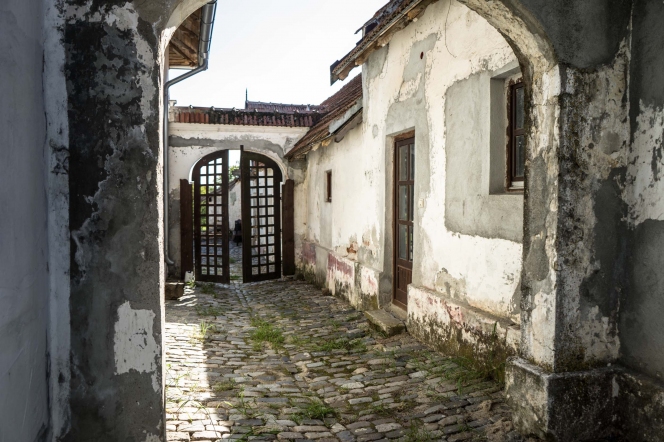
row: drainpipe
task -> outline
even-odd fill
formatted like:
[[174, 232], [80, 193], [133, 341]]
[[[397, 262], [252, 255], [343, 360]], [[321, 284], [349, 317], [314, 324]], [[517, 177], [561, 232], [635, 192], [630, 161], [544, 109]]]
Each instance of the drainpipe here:
[[169, 148], [168, 137], [169, 91], [170, 87], [195, 75], [208, 69], [209, 61], [209, 52], [216, 11], [217, 0], [213, 0], [203, 6], [201, 13], [200, 39], [198, 51], [198, 67], [184, 74], [165, 83], [163, 101], [165, 108], [163, 118], [163, 165], [164, 199], [164, 226], [165, 248], [165, 261], [167, 265], [173, 265], [176, 263], [170, 258], [169, 223], [169, 205], [168, 146]]

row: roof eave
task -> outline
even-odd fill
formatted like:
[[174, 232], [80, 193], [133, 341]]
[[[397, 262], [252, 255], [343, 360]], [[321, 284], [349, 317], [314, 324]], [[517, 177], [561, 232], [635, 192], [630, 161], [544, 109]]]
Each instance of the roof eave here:
[[360, 44], [341, 59], [332, 64], [330, 68], [331, 76], [331, 84], [333, 84], [338, 80], [344, 80], [354, 68], [363, 64], [372, 52], [386, 45], [394, 34], [405, 27], [422, 13], [429, 5], [439, 0], [415, 0], [411, 5], [391, 20], [386, 24], [374, 30], [365, 41], [361, 41]]

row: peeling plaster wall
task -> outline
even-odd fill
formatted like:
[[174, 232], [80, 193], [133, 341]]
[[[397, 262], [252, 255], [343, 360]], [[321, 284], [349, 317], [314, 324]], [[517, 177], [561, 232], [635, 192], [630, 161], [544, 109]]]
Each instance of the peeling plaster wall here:
[[70, 300], [71, 376], [70, 390], [71, 428], [63, 440], [162, 440], [164, 436], [163, 409], [162, 323], [163, 313], [162, 297], [164, 280], [162, 214], [161, 208], [162, 186], [160, 136], [160, 85], [163, 50], [157, 23], [163, 21], [173, 2], [142, 2], [136, 6], [127, 2], [70, 0], [67, 4], [64, 28], [66, 89], [68, 94], [69, 144], [69, 205], [71, 244]]
[[[487, 136], [474, 140], [477, 149], [487, 156], [481, 160], [488, 172], [489, 157], [490, 101], [489, 83], [491, 72], [514, 62], [516, 56], [499, 33], [478, 15], [459, 3], [453, 2], [445, 25], [449, 1], [439, 1], [428, 8], [418, 21], [396, 34], [385, 47], [371, 55], [364, 66], [364, 120], [361, 126], [351, 131], [341, 142], [322, 147], [308, 154], [307, 180], [309, 184], [307, 240], [326, 250], [337, 259], [352, 261], [379, 274], [380, 305], [390, 302], [392, 273], [392, 161], [394, 136], [411, 130], [415, 131], [416, 158], [415, 221], [415, 260], [413, 266], [413, 286], [429, 288], [488, 312], [518, 321], [519, 290], [521, 266], [520, 223], [523, 197], [513, 197], [508, 209], [516, 213], [518, 234], [507, 240], [487, 230], [470, 235], [457, 233], [444, 225], [446, 192], [445, 154], [447, 139], [445, 110], [448, 88], [474, 75], [483, 73], [487, 90], [478, 89], [482, 113], [468, 115], [484, 125]], [[468, 178], [489, 194], [488, 176], [483, 176], [481, 169], [469, 171]], [[333, 202], [324, 202], [324, 172], [333, 170]], [[464, 98], [457, 98], [450, 106], [462, 106]], [[501, 220], [497, 210], [492, 223], [499, 224]], [[450, 291], [450, 281], [463, 290]], [[329, 287], [336, 284], [328, 280]]]
[[[171, 257], [176, 265], [168, 272], [179, 277], [181, 266], [180, 224], [180, 179], [192, 179], [191, 173], [193, 166], [204, 156], [224, 149], [239, 150], [243, 144], [246, 151], [256, 152], [272, 159], [281, 167], [284, 180], [288, 178], [296, 179], [296, 193], [298, 181], [289, 164], [284, 161], [284, 156], [307, 131], [307, 128], [220, 125], [185, 123], [169, 123], [169, 205], [170, 209], [169, 224], [170, 235], [169, 240]], [[235, 218], [231, 217], [229, 221], [230, 229], [234, 227]], [[239, 198], [240, 185], [237, 189]]]
[[47, 193], [48, 176], [44, 142], [46, 138], [45, 105], [42, 94], [43, 74], [43, 43], [42, 36], [45, 19], [45, 7], [41, 0], [8, 0], [0, 3], [0, 56], [3, 61], [0, 71], [0, 96], [3, 104], [0, 108], [0, 132], [4, 138], [0, 151], [0, 203], [4, 210], [0, 218], [0, 300], [2, 307], [0, 316], [0, 441], [46, 441], [50, 431], [48, 366], [49, 280], [49, 247]]

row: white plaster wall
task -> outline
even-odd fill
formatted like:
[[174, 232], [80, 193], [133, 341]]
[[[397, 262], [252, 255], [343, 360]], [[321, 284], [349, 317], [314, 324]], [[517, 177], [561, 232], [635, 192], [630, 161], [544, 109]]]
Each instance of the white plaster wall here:
[[[269, 157], [280, 166], [284, 181], [295, 174], [284, 161], [284, 156], [306, 132], [309, 128], [291, 127], [281, 127], [245, 126], [187, 123], [169, 123], [169, 206], [170, 210], [169, 225], [169, 234], [170, 256], [175, 262], [178, 276], [180, 267], [180, 234], [179, 189], [181, 179], [190, 179], [193, 166], [204, 156], [225, 149], [238, 151], [242, 144], [246, 151], [255, 152]], [[233, 229], [235, 219], [233, 214], [229, 219], [229, 226]], [[237, 186], [238, 193], [241, 186]]]
[[0, 202], [4, 212], [0, 216], [0, 346], [0, 442], [47, 440], [50, 422], [49, 413], [48, 345], [49, 321], [49, 246], [47, 192], [49, 163], [45, 153], [46, 128], [43, 90], [45, 3], [38, 0], [5, 0], [0, 3], [0, 57], [3, 61], [0, 71], [0, 131], [3, 141], [0, 147]]
[[[454, 233], [445, 228], [445, 149], [446, 145], [445, 102], [447, 88], [476, 73], [496, 71], [514, 61], [516, 57], [507, 43], [494, 28], [478, 15], [459, 3], [452, 1], [446, 25], [449, 1], [439, 1], [428, 8], [420, 19], [392, 37], [388, 47], [374, 53], [364, 67], [364, 120], [362, 125], [352, 131], [339, 143], [320, 148], [308, 155], [307, 184], [308, 203], [306, 239], [333, 251], [342, 257], [356, 259], [368, 266], [391, 274], [391, 253], [385, 253], [385, 247], [391, 248], [392, 226], [386, 223], [386, 210], [391, 210], [392, 198], [386, 183], [391, 181], [393, 135], [415, 129], [416, 139], [416, 191], [414, 285], [435, 289], [437, 275], [443, 272], [466, 288], [462, 300], [473, 306], [500, 316], [519, 319], [510, 306], [520, 280], [522, 246], [519, 242]], [[324, 172], [333, 170], [333, 202], [324, 202]], [[489, 139], [487, 135], [486, 158], [482, 160], [488, 174]], [[472, 176], [486, 182], [488, 195], [488, 177]], [[485, 104], [489, 108], [489, 94]]]
[[241, 181], [239, 181], [229, 189], [229, 226], [231, 230], [234, 229], [236, 219], [237, 220], [241, 220]]

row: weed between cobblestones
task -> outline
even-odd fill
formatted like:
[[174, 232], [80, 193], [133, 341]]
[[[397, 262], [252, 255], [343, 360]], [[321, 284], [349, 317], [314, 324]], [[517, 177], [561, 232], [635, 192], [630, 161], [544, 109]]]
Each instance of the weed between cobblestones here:
[[353, 350], [366, 351], [366, 346], [361, 339], [356, 339], [350, 340], [346, 338], [342, 338], [334, 340], [325, 342], [316, 346], [314, 351], [324, 352], [328, 352], [336, 350], [342, 350], [351, 351]]
[[296, 422], [301, 423], [305, 419], [317, 419], [322, 420], [326, 418], [333, 418], [338, 416], [338, 411], [318, 400], [312, 400], [304, 407], [300, 408], [300, 410], [292, 415], [292, 419]]
[[223, 310], [219, 307], [209, 306], [211, 305], [207, 305], [205, 306], [196, 306], [196, 313], [200, 316], [212, 316], [216, 318], [217, 317], [222, 315], [223, 314]]
[[424, 442], [433, 441], [432, 434], [423, 427], [423, 423], [420, 421], [412, 421], [408, 429], [403, 438], [403, 442]]
[[198, 342], [202, 343], [206, 341], [211, 333], [216, 333], [217, 329], [215, 325], [206, 321], [200, 322], [197, 330], [195, 330], [191, 337], [194, 342]]
[[283, 344], [285, 343], [285, 339], [281, 330], [273, 326], [273, 324], [261, 318], [253, 318], [251, 321], [251, 326], [256, 328], [250, 333], [250, 338], [254, 343], [254, 350], [258, 352], [263, 343], [269, 343], [275, 350], [283, 348]]

